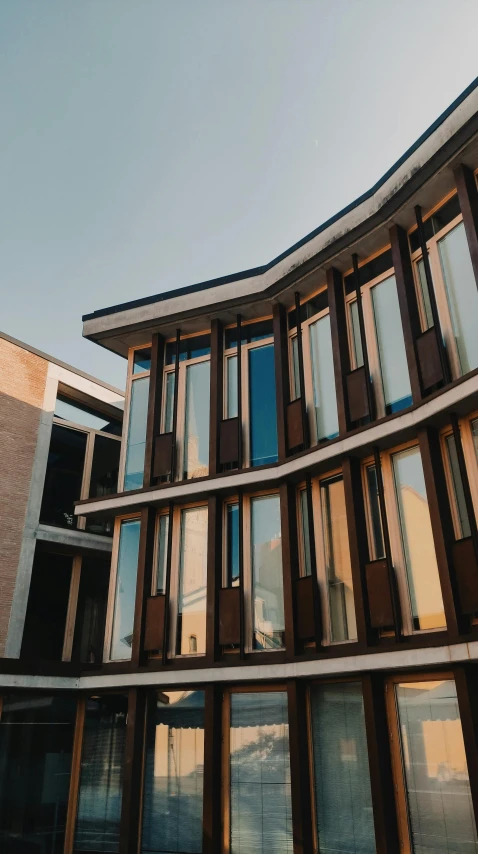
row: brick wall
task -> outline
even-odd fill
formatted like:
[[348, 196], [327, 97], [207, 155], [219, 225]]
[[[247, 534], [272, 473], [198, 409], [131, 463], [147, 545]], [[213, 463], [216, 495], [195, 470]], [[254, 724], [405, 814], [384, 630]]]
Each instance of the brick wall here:
[[39, 425], [42, 410], [48, 365], [47, 361], [5, 340], [0, 338], [0, 556], [0, 656], [3, 656], [8, 627], [12, 600], [21, 546]]

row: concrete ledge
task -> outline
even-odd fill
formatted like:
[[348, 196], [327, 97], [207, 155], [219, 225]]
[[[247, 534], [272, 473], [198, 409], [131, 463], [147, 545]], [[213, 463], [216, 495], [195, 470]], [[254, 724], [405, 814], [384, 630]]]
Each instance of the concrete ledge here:
[[41, 541], [64, 546], [83, 552], [87, 550], [104, 552], [108, 554], [112, 552], [112, 538], [101, 535], [93, 534], [81, 530], [62, 528], [41, 524], [37, 527], [36, 534], [36, 539]]

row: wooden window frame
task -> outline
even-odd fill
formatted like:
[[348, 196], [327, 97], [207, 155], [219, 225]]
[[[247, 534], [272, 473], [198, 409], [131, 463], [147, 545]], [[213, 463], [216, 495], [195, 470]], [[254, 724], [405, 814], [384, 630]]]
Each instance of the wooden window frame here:
[[[227, 534], [227, 510], [228, 506], [235, 505], [239, 506], [239, 499], [238, 494], [227, 498], [223, 501], [221, 510], [222, 514], [222, 542], [221, 557], [222, 561], [221, 568], [221, 579], [223, 588], [228, 588], [227, 569], [227, 553], [228, 549]], [[239, 577], [237, 584], [231, 586], [241, 586], [241, 582]], [[241, 537], [241, 532], [239, 529], [239, 537]]]
[[118, 485], [118, 492], [124, 492], [125, 467], [128, 441], [130, 416], [131, 412], [132, 389], [133, 383], [137, 380], [150, 377], [150, 369], [133, 375], [134, 360], [134, 356], [137, 351], [152, 348], [152, 342], [131, 347], [128, 352], [127, 379], [126, 383], [125, 404], [122, 435], [121, 438], [121, 446], [119, 470]]
[[[188, 653], [176, 654], [177, 611], [179, 596], [179, 581], [181, 550], [181, 524], [183, 511], [205, 508], [208, 514], [208, 502], [201, 501], [175, 506], [173, 511], [173, 515], [169, 522], [172, 527], [172, 542], [169, 588], [169, 596], [166, 606], [169, 610], [169, 635], [168, 656], [169, 660], [206, 658], [206, 649], [201, 653]], [[205, 619], [207, 633], [207, 609]], [[208, 527], [206, 523], [206, 539], [208, 532]]]
[[103, 656], [104, 663], [121, 662], [129, 661], [131, 659], [112, 659], [110, 654], [111, 650], [112, 632], [114, 618], [114, 614], [116, 593], [116, 586], [118, 567], [119, 547], [121, 532], [121, 526], [123, 522], [131, 520], [137, 520], [141, 522], [141, 515], [136, 512], [119, 516], [115, 518], [109, 586], [107, 601], [105, 625], [105, 632]]
[[[169, 524], [171, 524], [169, 509], [169, 507], [164, 507], [159, 509], [155, 516], [154, 531], [154, 540], [152, 564], [151, 585], [151, 595], [153, 596], [157, 595], [157, 573], [158, 567], [160, 522], [161, 518], [166, 517], [169, 519]], [[166, 565], [166, 572], [168, 571], [168, 567]], [[165, 579], [165, 588], [166, 586], [166, 577]], [[166, 551], [167, 549], [167, 542], [166, 544]]]

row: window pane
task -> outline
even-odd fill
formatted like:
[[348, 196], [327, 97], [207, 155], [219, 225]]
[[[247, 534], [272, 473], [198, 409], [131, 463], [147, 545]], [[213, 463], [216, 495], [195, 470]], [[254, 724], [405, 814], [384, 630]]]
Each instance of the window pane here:
[[237, 356], [231, 356], [226, 359], [227, 373], [227, 418], [238, 417], [238, 365]]
[[113, 418], [70, 398], [59, 395], [56, 401], [54, 413], [56, 417], [99, 431], [110, 433], [114, 435], [121, 435], [122, 425], [122, 412], [119, 413], [118, 419]]
[[207, 557], [207, 535], [208, 513], [207, 506], [181, 510], [181, 531], [177, 624], [176, 637], [176, 654], [205, 654], [206, 610]]
[[138, 555], [140, 530], [140, 519], [135, 519], [122, 522], [120, 531], [114, 611], [110, 655], [111, 660], [125, 660], [131, 658], [131, 649], [134, 619]]
[[346, 515], [344, 490], [342, 476], [321, 483], [321, 494], [326, 570], [327, 588], [331, 638], [332, 642], [337, 642], [357, 639], [356, 626], [348, 533]]
[[405, 683], [396, 686], [396, 692], [404, 774], [407, 789], [409, 820], [413, 851], [417, 853], [424, 852], [433, 852], [437, 854], [477, 854], [478, 846], [459, 711], [454, 680]]
[[74, 846], [75, 851], [100, 852], [118, 852], [122, 793], [124, 755], [127, 713], [127, 697], [111, 695], [103, 698], [88, 698], [86, 702], [86, 710], [84, 726], [76, 828]]
[[262, 852], [269, 854], [292, 854], [293, 848], [290, 778], [289, 741], [287, 701], [287, 692], [269, 692], [265, 693], [231, 693], [230, 751], [230, 854], [250, 854]]
[[300, 516], [300, 529], [302, 566], [300, 567], [302, 576], [310, 576], [312, 571], [311, 561], [310, 542], [309, 516], [308, 513], [307, 490], [302, 489], [299, 494], [300, 508], [299, 506]]
[[0, 854], [43, 852], [50, 854], [63, 854], [74, 727], [76, 711], [76, 699], [72, 697], [19, 694], [8, 695], [4, 696], [0, 730], [0, 750], [1, 762], [0, 785]]
[[253, 645], [255, 649], [271, 649], [282, 648], [284, 644], [284, 614], [283, 591], [281, 533], [279, 495], [272, 495], [251, 499], [251, 543], [253, 626]]
[[74, 502], [80, 500], [87, 439], [86, 433], [53, 424], [52, 429], [40, 517], [40, 521], [45, 523], [63, 527], [76, 528], [76, 522], [74, 514]]
[[310, 344], [316, 428], [318, 441], [325, 439], [330, 439], [338, 435], [338, 419], [334, 372], [330, 319], [328, 314], [310, 326]]
[[446, 444], [451, 474], [453, 490], [453, 496], [457, 512], [459, 523], [459, 534], [458, 538], [469, 537], [471, 534], [462, 480], [457, 455], [455, 439], [453, 435], [446, 437]]
[[[94, 441], [94, 446], [89, 493], [89, 497], [94, 498], [116, 493], [118, 484], [119, 462], [121, 442], [104, 436], [96, 435]], [[87, 516], [85, 528], [88, 532], [112, 536], [114, 524], [112, 519], [100, 517], [94, 518]]]
[[428, 286], [426, 279], [424, 262], [421, 257], [417, 262], [418, 280], [422, 298], [422, 302], [425, 315], [425, 330], [433, 326], [434, 324], [430, 300], [430, 296]]
[[292, 357], [291, 361], [292, 383], [292, 401], [300, 397], [300, 382], [299, 365], [298, 342], [297, 335], [291, 339], [291, 351]]
[[402, 541], [405, 560], [410, 604], [414, 628], [418, 630], [445, 627], [445, 618], [432, 532], [422, 464], [419, 448], [415, 447], [401, 452], [392, 456], [396, 492], [399, 511]]
[[204, 691], [179, 692], [162, 692], [150, 707], [147, 719], [142, 840], [141, 851], [145, 854], [199, 854], [202, 850], [202, 840], [204, 752]]
[[156, 593], [161, 594], [165, 592], [166, 586], [166, 573], [167, 555], [169, 528], [169, 514], [167, 515], [161, 515], [159, 519], [158, 532], [157, 554], [155, 582]]
[[473, 440], [474, 444], [475, 453], [478, 463], [478, 418], [471, 423], [471, 424]]
[[210, 361], [193, 364], [187, 367], [186, 382], [186, 403], [184, 449], [184, 479], [207, 476], [209, 468], [209, 429]]
[[395, 277], [391, 276], [372, 288], [372, 299], [376, 334], [379, 353], [381, 375], [386, 408], [387, 412], [395, 412], [411, 405], [412, 401], [409, 375]]
[[353, 351], [355, 359], [355, 367], [357, 368], [363, 366], [364, 362], [363, 355], [358, 312], [358, 305], [356, 300], [350, 304], [350, 307]]
[[374, 826], [362, 692], [360, 683], [314, 685], [310, 690], [316, 818], [320, 852], [334, 854], [372, 854], [376, 851]]
[[376, 560], [385, 557], [381, 516], [378, 491], [377, 475], [375, 466], [370, 466], [366, 468], [370, 509], [372, 530], [373, 546], [374, 546], [372, 559]]
[[127, 445], [124, 484], [124, 490], [141, 489], [143, 484], [144, 463], [149, 387], [149, 377], [145, 377], [132, 382]]
[[478, 366], [478, 337], [476, 333], [478, 325], [478, 292], [471, 261], [464, 225], [460, 223], [438, 243], [441, 264], [447, 295], [452, 325], [460, 361], [462, 375]]
[[175, 376], [174, 370], [165, 374], [165, 382], [166, 384], [165, 391], [164, 433], [172, 432], [173, 428], [174, 402]]
[[150, 371], [151, 367], [151, 348], [144, 348], [144, 349], [135, 351], [133, 358], [133, 374], [136, 374], [147, 371]]
[[22, 658], [36, 660], [40, 659], [61, 661], [62, 656], [71, 580], [73, 557], [66, 555], [45, 553], [37, 550], [34, 558], [23, 635], [21, 652]]
[[235, 503], [226, 505], [226, 558], [227, 562], [226, 571], [226, 586], [230, 587], [239, 585], [239, 539], [240, 535], [239, 528], [239, 504]]
[[110, 560], [106, 559], [82, 557], [81, 570], [72, 654], [72, 661], [87, 663], [101, 663], [103, 654], [107, 599], [110, 575]]
[[276, 401], [274, 359], [274, 345], [260, 346], [249, 351], [249, 400], [250, 422], [250, 461], [252, 467], [276, 462], [278, 458]]

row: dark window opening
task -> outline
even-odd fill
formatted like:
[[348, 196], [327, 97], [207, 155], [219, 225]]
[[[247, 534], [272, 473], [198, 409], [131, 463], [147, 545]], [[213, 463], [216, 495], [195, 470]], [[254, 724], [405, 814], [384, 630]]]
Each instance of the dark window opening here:
[[62, 656], [72, 570], [72, 556], [37, 552], [34, 559], [21, 652], [21, 657], [28, 660], [61, 660]]
[[90, 558], [83, 558], [82, 560], [73, 645], [72, 654], [72, 661], [84, 663], [101, 663], [103, 654], [106, 611], [110, 571], [110, 560], [106, 560]]
[[52, 429], [43, 497], [40, 515], [40, 521], [45, 523], [63, 527], [76, 528], [76, 521], [74, 515], [74, 502], [80, 499], [87, 440], [87, 434], [79, 431], [54, 424]]
[[[89, 492], [89, 499], [117, 493], [119, 463], [121, 442], [104, 436], [96, 435], [95, 439], [91, 472]], [[86, 517], [86, 531], [94, 533], [112, 536], [113, 530], [113, 521], [110, 519]]]

